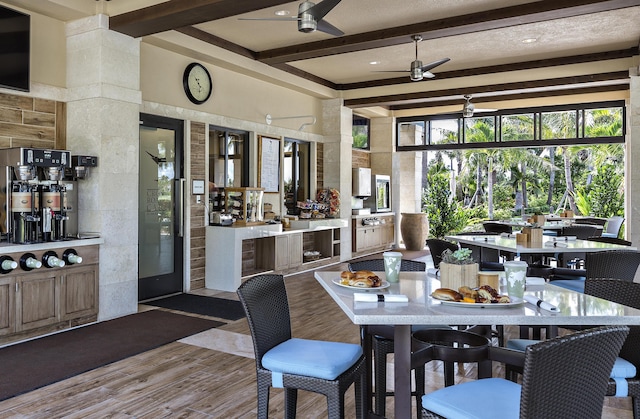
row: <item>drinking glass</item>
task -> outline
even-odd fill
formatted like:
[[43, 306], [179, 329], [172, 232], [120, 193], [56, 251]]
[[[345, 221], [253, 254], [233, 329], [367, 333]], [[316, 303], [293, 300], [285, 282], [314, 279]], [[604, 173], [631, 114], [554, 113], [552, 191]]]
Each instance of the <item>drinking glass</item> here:
[[517, 297], [522, 299], [524, 295], [527, 268], [528, 266], [527, 262], [521, 261], [508, 261], [504, 263], [507, 293], [510, 297]]
[[384, 252], [383, 255], [385, 271], [387, 281], [391, 283], [394, 282], [398, 282], [399, 278], [400, 266], [401, 268], [402, 253], [398, 252]]

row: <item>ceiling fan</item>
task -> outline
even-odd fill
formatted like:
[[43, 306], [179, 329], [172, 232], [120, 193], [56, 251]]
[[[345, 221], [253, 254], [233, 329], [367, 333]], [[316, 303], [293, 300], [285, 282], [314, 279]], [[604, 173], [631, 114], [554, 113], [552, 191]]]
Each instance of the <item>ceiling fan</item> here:
[[434, 62], [428, 64], [423, 66], [422, 62], [418, 58], [418, 43], [423, 39], [421, 35], [413, 35], [412, 38], [415, 44], [415, 60], [411, 63], [410, 70], [402, 70], [380, 71], [378, 72], [409, 72], [411, 81], [420, 81], [426, 78], [433, 78], [436, 76], [429, 71], [434, 68], [451, 60], [448, 58], [444, 58]]
[[298, 5], [298, 15], [294, 17], [255, 18], [239, 18], [239, 20], [263, 20], [286, 21], [298, 21], [298, 31], [305, 33], [313, 32], [317, 30], [323, 32], [336, 36], [341, 36], [345, 33], [323, 19], [331, 10], [339, 4], [341, 0], [325, 0], [317, 4], [310, 1], [304, 1]]
[[465, 102], [462, 109], [462, 113], [463, 117], [469, 118], [473, 116], [475, 111], [476, 112], [494, 112], [497, 110], [495, 109], [483, 109], [475, 108], [475, 104], [471, 103], [472, 96], [470, 95], [464, 95]]

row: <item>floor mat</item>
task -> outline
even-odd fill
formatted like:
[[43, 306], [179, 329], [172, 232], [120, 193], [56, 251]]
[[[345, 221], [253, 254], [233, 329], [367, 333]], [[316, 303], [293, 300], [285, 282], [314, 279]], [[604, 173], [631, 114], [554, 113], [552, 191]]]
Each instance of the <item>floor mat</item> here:
[[161, 346], [183, 338], [225, 324], [220, 322], [158, 310], [150, 310], [28, 341], [0, 349], [0, 401], [35, 389]]
[[192, 294], [181, 294], [152, 301], [146, 302], [143, 304], [174, 310], [214, 317], [232, 321], [245, 317], [244, 311], [240, 302], [238, 301], [215, 297], [204, 296]]

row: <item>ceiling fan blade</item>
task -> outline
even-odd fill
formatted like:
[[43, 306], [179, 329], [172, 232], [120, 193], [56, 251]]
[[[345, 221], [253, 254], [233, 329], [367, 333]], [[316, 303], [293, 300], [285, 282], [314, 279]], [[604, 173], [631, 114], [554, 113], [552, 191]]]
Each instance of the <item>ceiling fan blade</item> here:
[[421, 67], [423, 72], [427, 72], [432, 69], [449, 61], [450, 61], [450, 58], [443, 58], [443, 59], [436, 61], [433, 62]]
[[319, 20], [317, 23], [317, 30], [328, 34], [336, 36], [340, 36], [344, 35], [344, 32], [329, 23], [324, 20]]
[[386, 73], [407, 73], [411, 71], [409, 70], [377, 70], [371, 72]]
[[423, 78], [434, 78], [435, 76], [434, 74], [429, 71], [424, 71], [423, 69]]
[[325, 0], [317, 4], [310, 8], [304, 12], [309, 13], [319, 22], [325, 16], [335, 7], [339, 4], [341, 0]]
[[272, 18], [238, 18], [237, 20], [258, 21], [286, 21], [295, 22], [299, 20], [301, 20], [297, 17], [274, 17]]

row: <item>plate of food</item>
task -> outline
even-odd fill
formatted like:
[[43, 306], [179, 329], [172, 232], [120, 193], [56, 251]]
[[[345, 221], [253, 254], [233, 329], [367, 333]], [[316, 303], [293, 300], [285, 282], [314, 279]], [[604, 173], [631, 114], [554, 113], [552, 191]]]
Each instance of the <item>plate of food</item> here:
[[503, 308], [519, 306], [524, 303], [523, 299], [499, 294], [498, 291], [487, 285], [483, 285], [477, 288], [472, 288], [465, 286], [459, 288], [458, 291], [447, 288], [438, 288], [432, 292], [431, 297], [446, 305], [471, 308]]
[[332, 282], [337, 285], [347, 288], [361, 290], [366, 289], [383, 289], [388, 287], [391, 285], [386, 281], [381, 280], [374, 272], [362, 270], [354, 272], [345, 271], [341, 272], [341, 276], [340, 279], [334, 279]]

